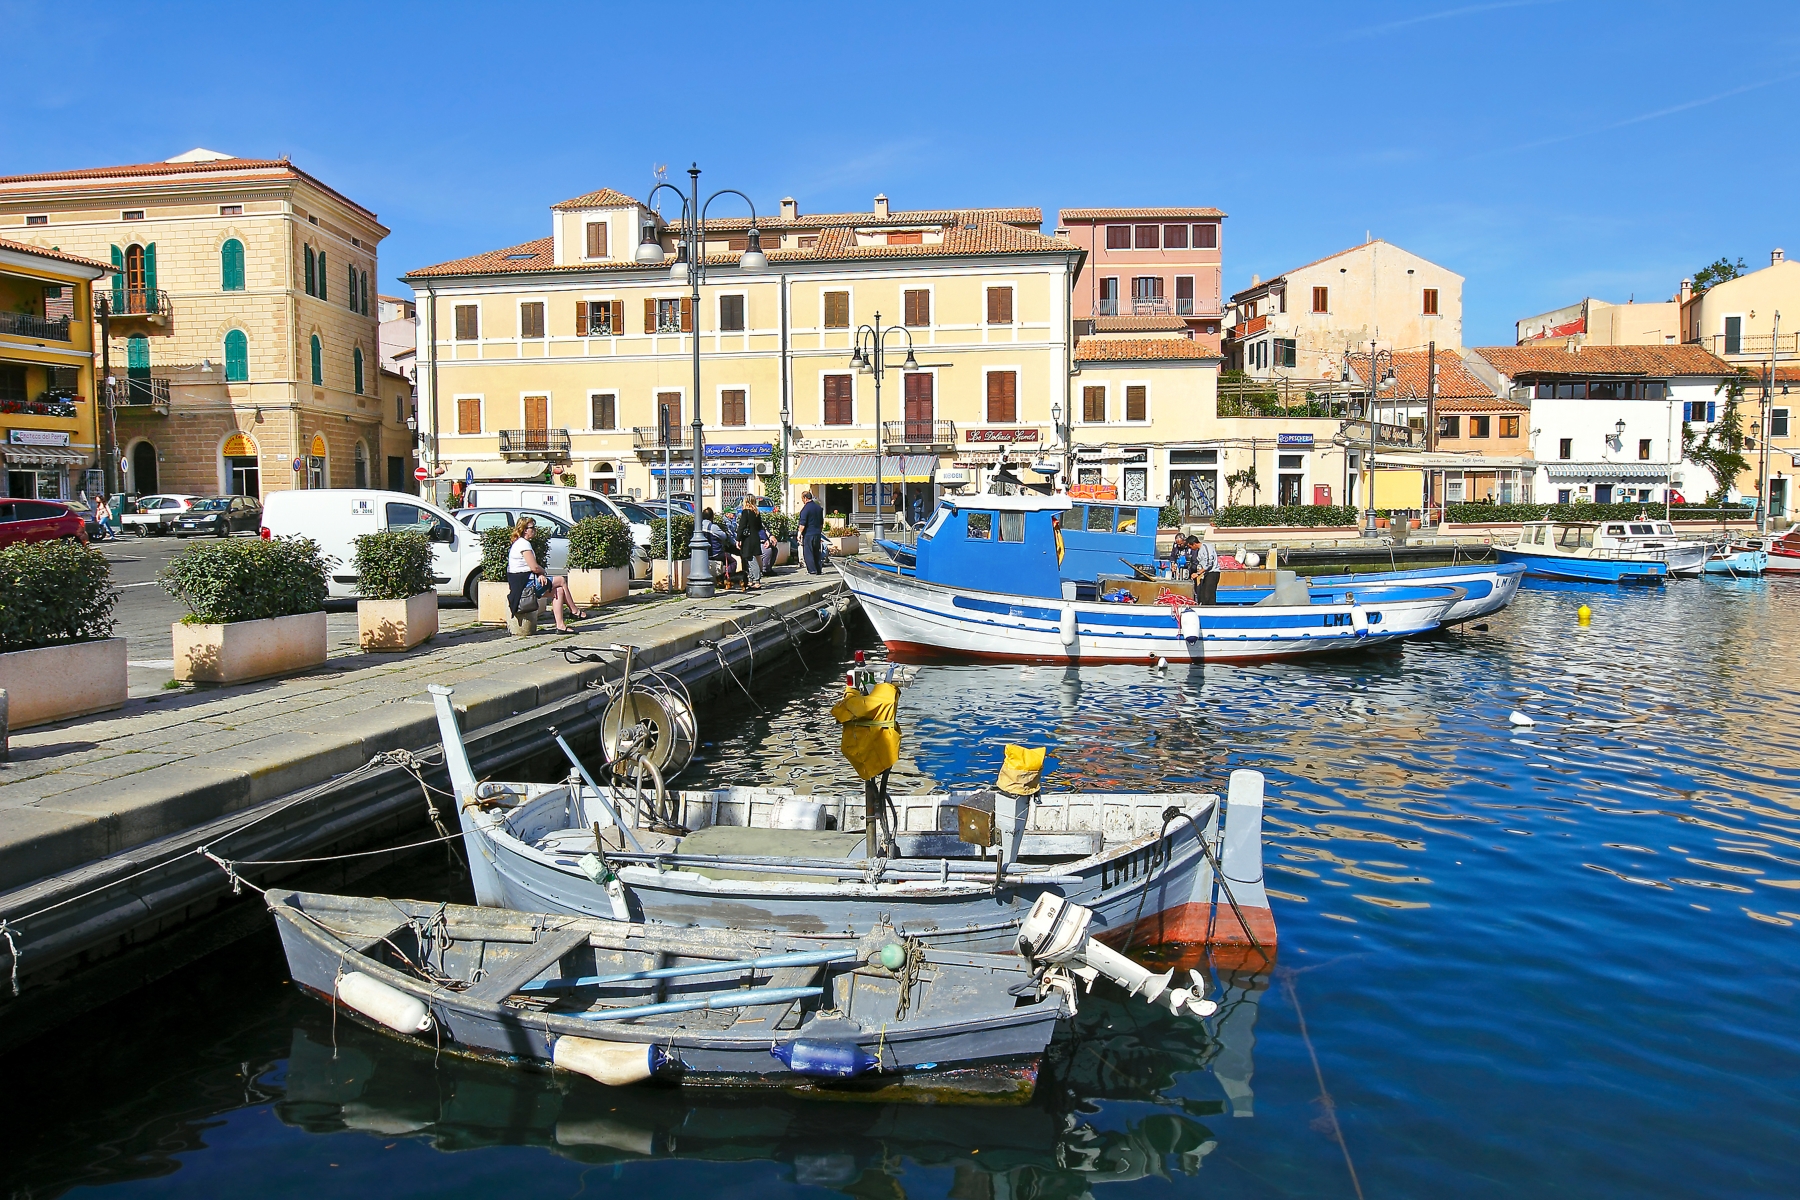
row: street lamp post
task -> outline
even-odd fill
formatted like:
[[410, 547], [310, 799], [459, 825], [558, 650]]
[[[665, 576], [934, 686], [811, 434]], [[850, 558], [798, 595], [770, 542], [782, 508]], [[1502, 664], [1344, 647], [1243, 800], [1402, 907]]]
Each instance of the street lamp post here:
[[[1392, 387], [1395, 379], [1392, 350], [1377, 350], [1377, 344], [1373, 339], [1370, 344], [1370, 356], [1364, 416], [1369, 429], [1369, 445], [1365, 454], [1364, 469], [1366, 478], [1365, 495], [1366, 518], [1364, 536], [1374, 538], [1377, 534], [1374, 494], [1374, 469], [1373, 460], [1377, 439], [1375, 405], [1378, 389]], [[1346, 378], [1350, 375], [1347, 361], [1345, 372]], [[1383, 358], [1387, 364], [1385, 370], [1381, 366]]]
[[882, 328], [879, 311], [873, 313], [873, 323], [861, 326], [854, 337], [851, 367], [871, 372], [875, 383], [875, 409], [874, 413], [876, 461], [875, 498], [875, 537], [879, 539], [885, 535], [885, 512], [882, 505], [883, 450], [881, 414], [881, 394], [886, 358], [885, 342], [890, 334], [900, 331], [906, 339], [907, 351], [901, 370], [915, 370], [918, 366], [909, 329], [899, 324]]
[[[672, 280], [691, 284], [691, 328], [687, 331], [692, 341], [692, 456], [696, 522], [689, 546], [689, 568], [686, 595], [692, 599], [710, 598], [715, 594], [710, 568], [708, 544], [700, 529], [699, 512], [704, 491], [703, 477], [704, 445], [701, 406], [700, 333], [701, 311], [701, 286], [706, 276], [705, 219], [711, 202], [726, 193], [743, 199], [752, 211], [746, 247], [737, 264], [742, 271], [761, 271], [768, 266], [762, 250], [754, 205], [747, 195], [734, 189], [720, 189], [702, 202], [698, 195], [699, 168], [695, 163], [689, 167], [690, 191], [685, 195], [672, 185], [659, 182], [646, 199], [646, 208], [665, 187], [680, 197], [682, 207], [678, 231], [678, 257], [669, 274]], [[667, 259], [653, 224], [646, 223], [634, 260], [644, 266], [659, 266]], [[665, 490], [672, 493], [673, 477], [665, 470]]]
[[[1061, 478], [1063, 490], [1067, 491], [1071, 483], [1073, 449], [1071, 443], [1071, 428], [1063, 424], [1061, 403], [1053, 402], [1051, 415], [1053, 426], [1062, 445], [1063, 468]], [[1071, 400], [1070, 424], [1072, 427], [1073, 403]]]
[[[1763, 393], [1758, 431], [1759, 449], [1757, 517], [1758, 533], [1768, 533], [1770, 526], [1771, 485], [1769, 480], [1770, 458], [1769, 437], [1772, 405], [1777, 371], [1780, 315], [1778, 309], [1774, 314], [1768, 379]], [[1728, 485], [1722, 480], [1717, 482], [1722, 489]]]

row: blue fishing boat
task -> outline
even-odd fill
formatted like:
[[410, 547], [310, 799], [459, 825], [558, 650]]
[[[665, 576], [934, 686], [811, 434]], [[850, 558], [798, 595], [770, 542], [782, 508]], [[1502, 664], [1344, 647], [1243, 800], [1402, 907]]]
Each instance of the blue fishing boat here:
[[1737, 578], [1751, 578], [1761, 576], [1769, 567], [1769, 553], [1756, 545], [1731, 544], [1720, 548], [1705, 563], [1704, 573]]
[[1529, 577], [1581, 582], [1662, 583], [1669, 575], [1668, 565], [1661, 557], [1651, 557], [1623, 549], [1596, 545], [1598, 522], [1546, 521], [1525, 523], [1517, 544], [1494, 547], [1501, 562], [1523, 564]]
[[1464, 598], [1453, 605], [1439, 621], [1448, 626], [1490, 615], [1507, 607], [1516, 596], [1527, 567], [1521, 563], [1463, 564], [1441, 567], [1312, 577], [1307, 581], [1316, 597], [1325, 594], [1333, 595], [1346, 589], [1366, 591], [1372, 587], [1401, 585], [1461, 587], [1465, 593]]

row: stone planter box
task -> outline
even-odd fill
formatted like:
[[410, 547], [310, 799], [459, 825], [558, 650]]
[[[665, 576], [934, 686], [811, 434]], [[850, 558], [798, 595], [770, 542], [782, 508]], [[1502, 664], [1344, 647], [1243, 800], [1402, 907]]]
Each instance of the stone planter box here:
[[478, 585], [478, 620], [483, 625], [505, 626], [510, 618], [509, 603], [509, 585], [505, 582], [480, 581]]
[[785, 540], [777, 541], [774, 563], [776, 566], [787, 565], [792, 559], [793, 555], [792, 542]]
[[592, 605], [603, 605], [628, 597], [630, 588], [630, 567], [618, 567], [589, 570], [569, 569], [567, 579], [571, 595], [578, 606], [584, 609]]
[[426, 592], [401, 600], [359, 600], [357, 607], [361, 648], [365, 651], [406, 651], [432, 638], [439, 629], [437, 596], [435, 592]]
[[172, 626], [175, 680], [186, 682], [232, 684], [292, 674], [323, 664], [327, 657], [326, 614], [322, 611], [276, 618], [219, 624], [190, 624], [177, 622]]
[[[652, 588], [660, 592], [670, 590], [669, 578], [670, 572], [670, 564], [667, 559], [657, 559], [652, 561]], [[684, 559], [674, 563], [674, 575], [673, 590], [685, 589], [688, 576], [688, 562]]]
[[120, 636], [101, 640], [43, 647], [0, 654], [0, 691], [7, 693], [8, 725], [12, 730], [124, 707], [127, 696], [126, 640]]
[[836, 556], [853, 557], [860, 553], [860, 535], [853, 534], [848, 536], [833, 537], [825, 539], [829, 547], [830, 553]]

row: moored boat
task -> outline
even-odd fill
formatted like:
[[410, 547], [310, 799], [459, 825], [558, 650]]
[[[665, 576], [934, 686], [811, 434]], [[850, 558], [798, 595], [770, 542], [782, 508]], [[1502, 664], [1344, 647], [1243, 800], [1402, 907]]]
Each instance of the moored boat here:
[[1787, 533], [1777, 536], [1746, 538], [1741, 544], [1749, 548], [1764, 551], [1768, 557], [1764, 573], [1779, 575], [1800, 575], [1800, 529], [1790, 529]]
[[1769, 565], [1769, 555], [1767, 551], [1748, 544], [1729, 544], [1716, 550], [1704, 565], [1706, 574], [1740, 578], [1761, 576]]
[[1464, 589], [1465, 596], [1453, 604], [1440, 619], [1440, 624], [1450, 626], [1493, 614], [1506, 608], [1515, 598], [1527, 568], [1520, 563], [1462, 564], [1431, 568], [1309, 577], [1306, 581], [1316, 595], [1325, 592], [1335, 593], [1347, 589], [1366, 589], [1376, 586], [1401, 585], [1452, 586]]
[[1495, 545], [1495, 553], [1502, 563], [1523, 563], [1529, 577], [1582, 582], [1659, 583], [1668, 578], [1668, 565], [1663, 559], [1596, 545], [1598, 522], [1547, 521], [1524, 523], [1518, 542], [1510, 546]]
[[1687, 540], [1680, 537], [1671, 522], [1641, 516], [1631, 521], [1606, 521], [1599, 523], [1594, 543], [1597, 548], [1629, 552], [1634, 557], [1659, 559], [1664, 562], [1670, 576], [1692, 578], [1701, 575], [1717, 544], [1716, 540]]

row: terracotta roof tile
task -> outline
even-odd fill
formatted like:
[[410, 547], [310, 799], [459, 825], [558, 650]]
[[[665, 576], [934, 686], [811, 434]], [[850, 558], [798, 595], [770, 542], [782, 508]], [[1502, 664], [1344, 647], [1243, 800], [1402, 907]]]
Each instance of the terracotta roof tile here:
[[[1477, 377], [1468, 371], [1454, 351], [1445, 350], [1436, 354], [1439, 399], [1466, 398], [1491, 401], [1494, 393]], [[1399, 351], [1392, 356], [1398, 396], [1422, 398], [1429, 396], [1429, 354], [1425, 351]], [[1350, 366], [1360, 381], [1368, 378], [1368, 353], [1350, 355]]]
[[0, 176], [0, 199], [5, 199], [7, 191], [26, 191], [33, 184], [66, 184], [96, 186], [140, 180], [150, 187], [165, 179], [170, 186], [176, 186], [195, 176], [220, 175], [244, 178], [266, 177], [303, 179], [374, 221], [378, 220], [375, 213], [284, 159], [251, 159], [234, 157], [190, 162], [158, 162], [87, 168], [64, 171]]
[[[977, 221], [990, 221], [1013, 225], [1042, 225], [1042, 210], [1035, 207], [1015, 208], [983, 208], [932, 210], [893, 211], [885, 218], [871, 212], [804, 214], [790, 220], [782, 220], [777, 213], [759, 214], [756, 226], [762, 230], [810, 230], [837, 226], [869, 229], [939, 225]], [[749, 216], [730, 216], [708, 219], [707, 230], [733, 231], [747, 229], [751, 223]]]
[[1121, 220], [1202, 219], [1221, 219], [1227, 216], [1221, 209], [1207, 207], [1190, 207], [1186, 208], [1089, 208], [1063, 209], [1059, 211], [1059, 221]]
[[1170, 315], [1120, 315], [1116, 316], [1102, 316], [1094, 318], [1094, 327], [1096, 333], [1130, 332], [1136, 331], [1149, 332], [1173, 332], [1187, 329], [1187, 322], [1183, 317]]
[[1192, 339], [1180, 337], [1144, 338], [1085, 338], [1076, 346], [1074, 357], [1076, 362], [1128, 362], [1174, 360], [1217, 359], [1221, 355], [1216, 339], [1202, 335]]
[[640, 203], [632, 197], [610, 188], [601, 188], [596, 190], [552, 205], [553, 210], [587, 209], [605, 207], [622, 207]]
[[119, 268], [99, 261], [66, 253], [58, 250], [16, 241], [10, 239], [0, 238], [0, 250], [10, 250], [30, 253], [43, 257], [84, 267], [98, 269], [110, 274], [119, 272]]
[[1532, 375], [1625, 375], [1659, 377], [1700, 376], [1722, 376], [1734, 374], [1734, 367], [1698, 345], [1630, 346], [1586, 346], [1571, 351], [1563, 348], [1505, 346], [1473, 348], [1472, 352], [1481, 356], [1504, 374], [1514, 378]]
[[1446, 397], [1440, 396], [1435, 403], [1436, 409], [1441, 412], [1529, 412], [1530, 403], [1491, 396], [1485, 398], [1469, 396], [1455, 397]]

